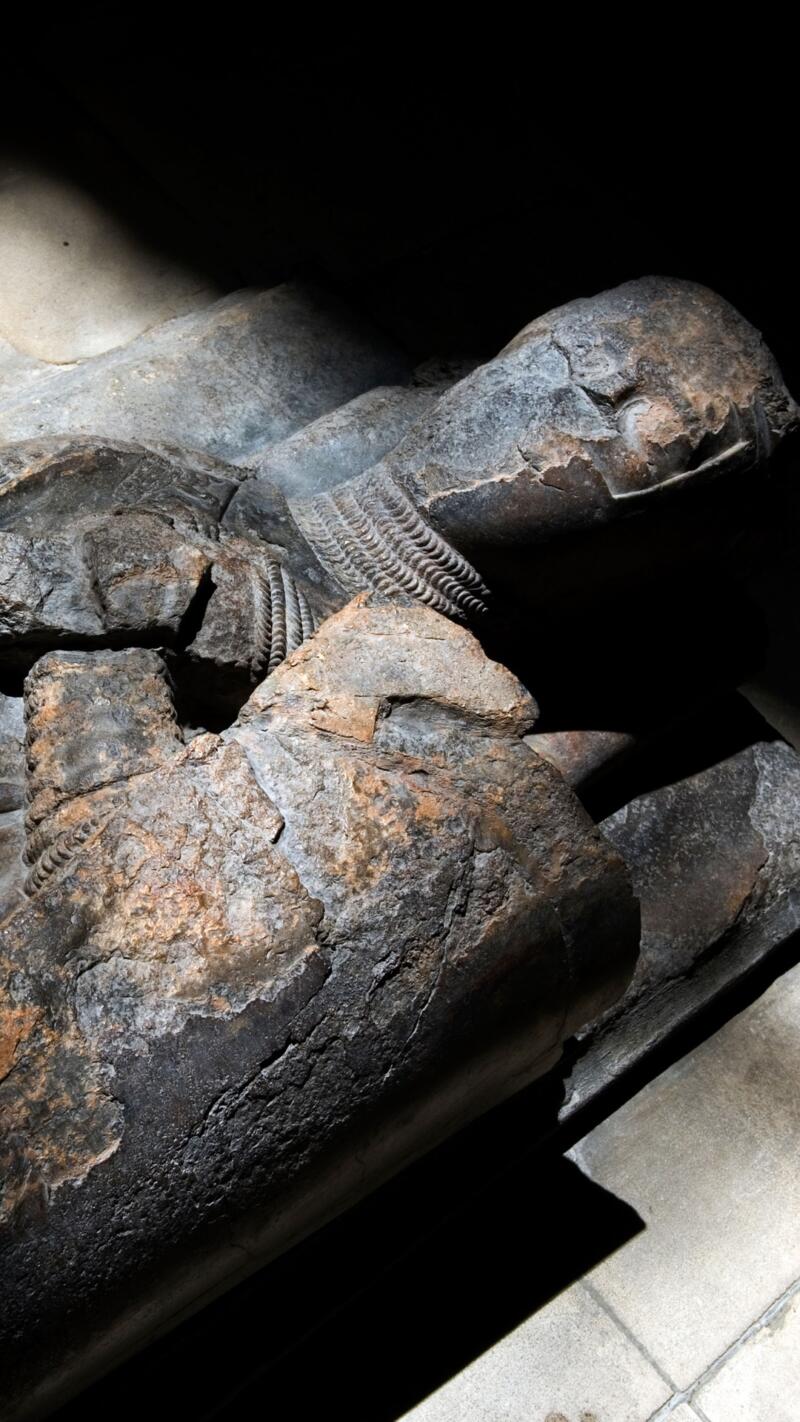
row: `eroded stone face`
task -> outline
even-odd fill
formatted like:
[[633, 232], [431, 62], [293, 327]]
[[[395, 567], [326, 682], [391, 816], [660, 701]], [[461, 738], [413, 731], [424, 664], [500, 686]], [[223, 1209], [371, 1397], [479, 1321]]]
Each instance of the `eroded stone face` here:
[[[473, 565], [487, 585], [513, 603], [525, 602], [536, 575], [529, 554], [562, 538], [608, 528], [670, 496], [706, 488], [713, 481], [759, 468], [797, 421], [797, 410], [772, 357], [756, 331], [723, 299], [693, 283], [648, 277], [561, 307], [531, 323], [497, 356], [459, 382], [367, 473], [326, 495], [292, 504], [294, 513], [319, 555], [346, 587], [385, 586], [388, 575], [399, 589], [415, 576], [418, 596], [444, 594], [469, 615], [478, 609], [467, 598], [487, 599], [453, 568], [454, 584], [438, 589], [427, 562], [429, 526]], [[657, 540], [657, 530], [639, 529], [645, 544]]]

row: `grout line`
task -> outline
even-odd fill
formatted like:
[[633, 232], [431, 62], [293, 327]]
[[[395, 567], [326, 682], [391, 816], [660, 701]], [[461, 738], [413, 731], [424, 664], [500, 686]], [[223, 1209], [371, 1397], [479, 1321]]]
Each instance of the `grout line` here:
[[669, 1388], [672, 1394], [676, 1394], [677, 1386], [673, 1379], [669, 1376], [608, 1302], [600, 1291], [583, 1276], [579, 1282], [593, 1300], [606, 1314], [627, 1339], [645, 1359]]
[[699, 1422], [710, 1422], [707, 1416], [697, 1404], [691, 1400], [687, 1392], [675, 1393], [656, 1413], [647, 1418], [647, 1422], [666, 1422], [680, 1406], [688, 1406], [693, 1416], [697, 1418]]
[[798, 1279], [765, 1309], [762, 1314], [739, 1335], [728, 1348], [713, 1361], [685, 1390], [676, 1393], [646, 1422], [664, 1422], [673, 1410], [683, 1403], [687, 1403], [697, 1414], [701, 1422], [710, 1422], [705, 1413], [692, 1396], [722, 1370], [726, 1365], [749, 1341], [766, 1327], [780, 1314], [791, 1300], [800, 1294], [800, 1279]]
[[699, 1404], [692, 1400], [689, 1400], [686, 1405], [690, 1407], [691, 1411], [696, 1414], [700, 1422], [711, 1422], [704, 1410], [700, 1406]]

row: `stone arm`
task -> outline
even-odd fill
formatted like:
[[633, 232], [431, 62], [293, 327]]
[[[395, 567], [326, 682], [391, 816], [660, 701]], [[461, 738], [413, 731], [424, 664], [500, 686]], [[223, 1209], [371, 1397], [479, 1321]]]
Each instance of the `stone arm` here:
[[377, 605], [362, 597], [337, 614], [259, 686], [230, 730], [181, 742], [163, 659], [151, 649], [52, 652], [26, 678], [29, 877], [27, 892], [0, 929], [0, 1103], [3, 1415], [36, 1416], [213, 1291], [229, 1285], [466, 1121], [554, 1065], [564, 1039], [618, 998], [634, 969], [639, 915], [624, 864], [598, 833], [560, 776], [522, 743], [536, 709], [513, 675], [487, 659], [471, 635], [427, 608]]

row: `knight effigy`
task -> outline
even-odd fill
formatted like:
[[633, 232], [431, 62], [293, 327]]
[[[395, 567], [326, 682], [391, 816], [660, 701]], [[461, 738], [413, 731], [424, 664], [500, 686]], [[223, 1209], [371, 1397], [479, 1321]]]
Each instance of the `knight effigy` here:
[[[799, 412], [762, 337], [722, 297], [689, 282], [647, 277], [539, 316], [487, 363], [448, 357], [417, 367], [323, 289], [297, 283], [228, 298], [48, 380], [36, 400], [15, 394], [0, 401], [0, 1106], [3, 1416], [38, 1417], [218, 1292], [284, 1251], [475, 1117], [550, 1073], [563, 1073], [565, 1118], [800, 922], [799, 757], [740, 697], [764, 651], [757, 617], [747, 618], [749, 579], [785, 550]], [[721, 704], [735, 731], [718, 763], [660, 784], [646, 776], [651, 748], [690, 743]], [[267, 368], [257, 387], [249, 375], [257, 351]]]

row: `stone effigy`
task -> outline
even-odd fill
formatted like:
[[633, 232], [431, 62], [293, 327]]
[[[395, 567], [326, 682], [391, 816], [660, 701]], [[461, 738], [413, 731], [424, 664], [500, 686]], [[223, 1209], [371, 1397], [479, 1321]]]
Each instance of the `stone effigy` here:
[[[487, 655], [474, 634], [542, 599], [537, 559], [577, 533], [603, 541], [623, 522], [646, 544], [642, 510], [708, 486], [718, 507], [728, 479], [757, 480], [798, 414], [759, 336], [721, 299], [692, 284], [648, 279], [560, 309], [528, 326], [500, 355], [443, 391], [366, 400], [349, 378], [333, 402], [357, 401], [345, 419], [304, 406], [298, 434], [267, 421], [235, 452], [205, 436], [197, 449], [175, 449], [175, 428], [131, 442], [133, 421], [65, 439], [38, 433], [0, 451], [0, 837], [8, 852], [0, 887], [0, 1137], [7, 1415], [37, 1416], [185, 1312], [306, 1233], [470, 1118], [554, 1067], [567, 1040], [654, 1000], [670, 972], [668, 943], [636, 969], [641, 899], [666, 875], [676, 809], [657, 797], [635, 813], [657, 826], [643, 849], [624, 814], [597, 828], [574, 791], [637, 748], [628, 728], [587, 739], [569, 728], [535, 735], [536, 703], [514, 674]], [[740, 923], [793, 887], [797, 865], [780, 851], [782, 818], [768, 815], [773, 748], [724, 773], [764, 829]], [[370, 469], [364, 408], [387, 413], [377, 447], [400, 436]], [[710, 825], [727, 822], [705, 784], [674, 793], [711, 802]], [[732, 925], [713, 909], [700, 954]], [[326, 429], [337, 447], [327, 479], [318, 450]], [[31, 436], [24, 405], [13, 430]]]

